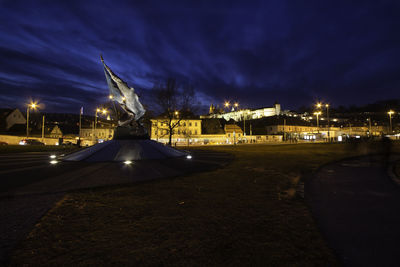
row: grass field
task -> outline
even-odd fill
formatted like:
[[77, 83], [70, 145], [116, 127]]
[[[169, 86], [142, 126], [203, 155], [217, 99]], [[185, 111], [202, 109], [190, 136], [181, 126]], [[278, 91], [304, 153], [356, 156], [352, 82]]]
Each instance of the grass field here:
[[133, 185], [89, 190], [67, 194], [36, 226], [25, 241], [21, 243], [12, 258], [12, 265], [36, 266], [41, 265], [96, 265], [137, 266], [170, 265], [193, 266], [215, 265], [310, 266], [337, 266], [335, 257], [322, 238], [303, 199], [294, 194], [301, 175], [314, 171], [322, 164], [345, 157], [366, 153], [365, 147], [337, 144], [301, 144], [297, 145], [259, 145], [211, 147], [205, 148], [232, 153], [236, 158], [226, 168], [204, 173], [199, 173], [188, 176]]

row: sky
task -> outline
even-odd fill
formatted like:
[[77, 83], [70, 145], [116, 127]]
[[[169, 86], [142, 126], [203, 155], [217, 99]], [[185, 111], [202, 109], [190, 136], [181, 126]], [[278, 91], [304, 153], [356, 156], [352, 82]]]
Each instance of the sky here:
[[272, 106], [276, 100], [285, 109], [295, 109], [301, 106], [311, 106], [319, 100], [333, 105], [361, 105], [387, 99], [400, 98], [400, 1], [328, 1], [301, 0], [251, 1], [115, 1], [36, 1], [0, 0], [0, 108], [25, 108], [30, 99], [41, 102], [43, 111], [50, 112], [78, 112], [83, 105], [86, 114], [93, 113], [96, 106], [107, 101], [108, 90], [100, 58], [100, 53], [109, 67], [138, 92], [143, 103], [151, 107], [152, 103], [151, 91], [155, 83], [164, 81], [170, 76], [182, 84], [192, 83], [196, 92], [196, 98], [203, 106], [203, 111], [212, 103], [221, 105], [225, 100], [238, 101], [242, 108], [254, 108]]

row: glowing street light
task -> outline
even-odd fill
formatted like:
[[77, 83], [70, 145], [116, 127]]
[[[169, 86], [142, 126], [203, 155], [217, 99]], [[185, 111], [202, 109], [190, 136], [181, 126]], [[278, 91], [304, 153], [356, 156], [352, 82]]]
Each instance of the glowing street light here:
[[110, 94], [109, 97], [109, 99], [113, 99], [114, 98], [113, 95]]
[[393, 110], [389, 110], [391, 111], [388, 111], [388, 113], [390, 121], [390, 133], [393, 133], [392, 126], [392, 116], [395, 112]]
[[321, 115], [321, 114], [320, 110], [319, 112], [314, 112], [314, 115], [318, 116], [317, 117], [317, 128], [319, 128], [319, 115]]
[[330, 141], [330, 125], [329, 110], [329, 106], [330, 106], [329, 104], [325, 104], [327, 114], [328, 126], [328, 141]]
[[30, 102], [32, 103], [28, 104], [27, 111], [27, 122], [26, 135], [28, 139], [29, 136], [29, 113], [30, 109], [34, 109], [35, 110], [38, 106], [39, 105], [35, 102]]
[[107, 114], [108, 110], [107, 112], [107, 109], [103, 109], [102, 112], [104, 115]]
[[320, 102], [316, 104], [316, 106], [317, 108], [321, 108], [322, 106], [322, 104]]
[[230, 104], [227, 100], [224, 104], [225, 107], [228, 108], [229, 108]]

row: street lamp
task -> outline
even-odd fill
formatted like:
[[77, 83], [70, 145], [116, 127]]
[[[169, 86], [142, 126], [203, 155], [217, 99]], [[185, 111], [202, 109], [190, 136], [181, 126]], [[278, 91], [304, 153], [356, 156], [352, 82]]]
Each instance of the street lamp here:
[[317, 117], [317, 126], [319, 132], [319, 115], [321, 115], [321, 113], [319, 110], [318, 112], [314, 112], [314, 115], [318, 116]]
[[240, 103], [235, 102], [237, 103], [234, 103], [234, 107], [237, 108], [238, 108], [239, 104]]
[[228, 108], [229, 108], [230, 104], [227, 100], [224, 104], [225, 107]]
[[390, 133], [392, 134], [393, 133], [392, 126], [392, 116], [395, 112], [392, 110], [391, 109], [388, 113], [390, 121]]
[[329, 110], [329, 104], [325, 104], [327, 114], [328, 128], [328, 141], [330, 141], [330, 125]]
[[32, 103], [28, 104], [27, 111], [27, 122], [26, 135], [28, 139], [29, 135], [29, 113], [30, 109], [34, 109], [35, 110], [38, 106], [38, 105], [35, 101], [34, 103], [30, 102]]
[[317, 108], [321, 108], [322, 106], [322, 104], [320, 102], [316, 104], [316, 106]]
[[94, 139], [96, 139], [97, 123], [97, 121], [98, 113], [102, 111], [101, 110], [100, 108], [96, 108], [95, 117], [94, 131], [93, 135]]

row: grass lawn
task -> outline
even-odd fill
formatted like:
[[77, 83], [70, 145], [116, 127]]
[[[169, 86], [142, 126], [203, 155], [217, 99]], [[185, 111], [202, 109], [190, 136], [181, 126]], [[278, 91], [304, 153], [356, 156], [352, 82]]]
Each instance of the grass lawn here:
[[394, 166], [394, 172], [399, 179], [400, 179], [400, 161], [397, 161]]
[[25, 145], [27, 146], [19, 145], [1, 145], [0, 148], [0, 154], [7, 153], [11, 153], [32, 152], [41, 152], [58, 151], [62, 151], [69, 152], [78, 149], [76, 146], [56, 146], [48, 145], [44, 146], [34, 145]]
[[70, 193], [43, 217], [26, 239], [19, 246], [12, 258], [12, 265], [114, 265], [118, 266], [159, 265], [203, 266], [208, 265], [317, 266], [337, 266], [335, 257], [322, 238], [304, 201], [295, 194], [295, 189], [302, 173], [314, 171], [322, 164], [348, 156], [364, 153], [365, 148], [340, 144], [300, 144], [295, 145], [254, 145], [207, 147], [201, 149], [211, 149], [233, 153], [235, 158], [228, 167], [210, 172], [175, 178], [125, 186], [96, 189]]

